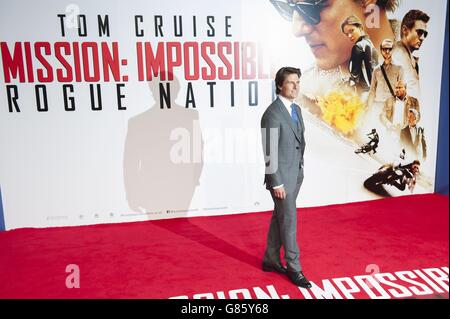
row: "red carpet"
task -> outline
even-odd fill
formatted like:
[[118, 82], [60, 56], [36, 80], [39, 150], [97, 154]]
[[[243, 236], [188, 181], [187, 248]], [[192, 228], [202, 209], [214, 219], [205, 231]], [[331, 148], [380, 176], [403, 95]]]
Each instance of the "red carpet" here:
[[[21, 229], [0, 233], [0, 298], [167, 298], [177, 296], [227, 298], [262, 297], [266, 295], [282, 298], [308, 298], [284, 276], [276, 273], [264, 273], [260, 269], [271, 212], [248, 214], [176, 219], [133, 223], [41, 229]], [[448, 197], [439, 195], [415, 195], [365, 202], [315, 208], [299, 209], [298, 234], [304, 273], [318, 287], [329, 292], [335, 288], [334, 297], [351, 298], [365, 298], [384, 297], [369, 280], [367, 287], [373, 287], [373, 296], [361, 286], [355, 276], [386, 272], [391, 284], [383, 282], [379, 284], [389, 295], [383, 298], [405, 297], [410, 298], [448, 298], [449, 232]], [[80, 288], [67, 289], [66, 284], [66, 267], [69, 263], [78, 265], [80, 272]], [[345, 277], [343, 285], [350, 291], [346, 296], [333, 279]], [[410, 280], [402, 281], [399, 271], [407, 271]], [[309, 295], [313, 298], [319, 297], [310, 290]], [[402, 293], [406, 290], [415, 294]]]

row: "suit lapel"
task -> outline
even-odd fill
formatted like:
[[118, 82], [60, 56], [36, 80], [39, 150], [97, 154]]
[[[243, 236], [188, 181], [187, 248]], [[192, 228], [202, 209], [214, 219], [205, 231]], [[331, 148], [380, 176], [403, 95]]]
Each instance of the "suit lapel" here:
[[299, 128], [300, 132], [303, 132], [305, 128], [304, 125], [302, 114], [301, 108], [296, 104], [296, 107], [299, 119], [299, 123], [300, 127]]
[[411, 132], [409, 126], [408, 126], [404, 129], [406, 129], [406, 132], [407, 138], [411, 146], [415, 146], [414, 145], [412, 138]]
[[297, 127], [295, 126], [289, 113], [283, 103], [278, 97], [277, 100], [277, 104], [280, 112], [285, 121], [286, 122], [287, 122], [290, 127], [295, 135], [299, 142], [301, 141], [299, 136], [298, 133]]
[[417, 125], [414, 130], [414, 131], [415, 136], [413, 145], [416, 149], [417, 148], [419, 141], [418, 130]]

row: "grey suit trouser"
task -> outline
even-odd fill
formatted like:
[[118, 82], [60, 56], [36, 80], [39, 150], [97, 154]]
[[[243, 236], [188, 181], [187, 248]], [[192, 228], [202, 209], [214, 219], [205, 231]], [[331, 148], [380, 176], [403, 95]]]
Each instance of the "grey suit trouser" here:
[[274, 196], [273, 190], [270, 190], [271, 195], [275, 204], [274, 207], [267, 239], [267, 246], [264, 257], [264, 262], [266, 263], [273, 264], [280, 263], [280, 250], [282, 245], [285, 253], [285, 258], [288, 270], [293, 272], [297, 272], [302, 270], [300, 262], [300, 253], [297, 241], [297, 218], [296, 201], [303, 179], [303, 168], [298, 173], [297, 183], [293, 192], [286, 193], [286, 199], [279, 199]]

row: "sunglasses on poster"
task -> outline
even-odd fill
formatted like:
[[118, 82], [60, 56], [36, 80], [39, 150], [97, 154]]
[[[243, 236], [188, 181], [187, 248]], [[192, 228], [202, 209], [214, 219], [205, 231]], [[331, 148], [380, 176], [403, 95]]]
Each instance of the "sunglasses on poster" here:
[[416, 32], [419, 37], [419, 38], [423, 36], [424, 36], [425, 39], [428, 35], [428, 31], [421, 29], [416, 29]]
[[269, 0], [275, 8], [282, 17], [289, 21], [292, 21], [292, 17], [295, 10], [305, 21], [305, 22], [311, 25], [316, 25], [320, 23], [320, 14], [323, 9], [327, 4], [328, 0], [324, 0], [306, 1], [294, 3], [290, 0], [283, 1], [277, 0]]

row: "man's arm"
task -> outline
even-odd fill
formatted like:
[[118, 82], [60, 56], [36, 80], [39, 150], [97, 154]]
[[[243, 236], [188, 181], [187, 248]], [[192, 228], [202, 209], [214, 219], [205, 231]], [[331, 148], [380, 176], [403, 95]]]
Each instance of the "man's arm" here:
[[372, 49], [371, 47], [367, 45], [363, 53], [363, 59], [366, 71], [368, 83], [371, 83], [372, 79], [372, 74], [373, 70], [372, 63]]
[[409, 130], [409, 127], [408, 126], [404, 128], [400, 131], [400, 141], [403, 146], [407, 146], [408, 142], [408, 134], [406, 130]]
[[352, 49], [351, 56], [351, 70], [350, 68], [351, 77], [355, 83], [356, 84], [360, 82], [359, 75], [361, 74], [361, 70], [364, 52], [362, 50], [359, 45], [354, 45]]
[[392, 183], [392, 186], [394, 186], [399, 189], [399, 190], [404, 191], [406, 187], [406, 181], [402, 181], [400, 182], [396, 180], [395, 179]]
[[387, 113], [391, 111], [389, 110], [392, 110], [392, 106], [394, 102], [392, 102], [393, 98], [389, 98], [385, 101], [384, 105], [383, 110], [380, 115], [380, 121], [384, 124], [386, 128], [391, 129], [393, 125], [392, 124], [387, 117]]
[[269, 187], [279, 187], [283, 185], [280, 174], [278, 168], [278, 149], [280, 128], [279, 127], [279, 123], [270, 112], [264, 114], [261, 120], [261, 130], [263, 150], [264, 154], [266, 182]]
[[284, 186], [281, 180], [281, 176], [278, 167], [279, 161], [278, 152], [280, 128], [280, 124], [273, 115], [269, 113], [264, 113], [261, 123], [265, 165], [265, 172], [266, 182], [273, 190], [274, 196], [279, 199], [286, 199], [286, 194]]
[[410, 97], [411, 101], [412, 99], [412, 104], [411, 108], [414, 108], [419, 114], [419, 119], [418, 117], [417, 121], [420, 121], [421, 115], [420, 109], [420, 105], [419, 100], [413, 97]]
[[396, 82], [400, 81], [404, 82], [404, 73], [403, 68], [400, 64], [399, 66], [398, 64], [399, 70], [397, 77], [397, 81]]
[[375, 97], [377, 85], [377, 76], [376, 76], [379, 69], [375, 69], [373, 75], [371, 83], [368, 97], [368, 101], [367, 103], [368, 107], [371, 107], [372, 103], [373, 104]]
[[[304, 131], [306, 131], [306, 128], [303, 119], [302, 111], [300, 106], [298, 106], [298, 114], [301, 125], [302, 126]], [[302, 155], [300, 165], [301, 168], [305, 167], [304, 166], [304, 153], [306, 146], [306, 142], [304, 138], [303, 137], [303, 142]]]

